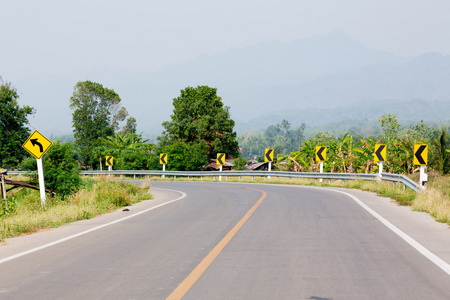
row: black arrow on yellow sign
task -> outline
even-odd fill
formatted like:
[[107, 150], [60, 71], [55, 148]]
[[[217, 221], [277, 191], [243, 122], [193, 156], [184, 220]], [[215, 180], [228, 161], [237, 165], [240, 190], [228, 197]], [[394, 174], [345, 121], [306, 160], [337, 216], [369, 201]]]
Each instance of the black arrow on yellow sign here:
[[385, 160], [385, 157], [383, 155], [383, 150], [385, 149], [386, 145], [382, 144], [380, 145], [379, 145], [377, 150], [376, 150], [375, 154], [377, 158], [377, 161], [382, 162], [386, 161]]
[[226, 163], [224, 162], [225, 154], [223, 153], [219, 153], [217, 157], [217, 164], [219, 165], [223, 165]]
[[167, 164], [167, 159], [166, 161], [167, 155], [165, 152], [164, 154], [160, 154], [160, 164]]
[[321, 161], [325, 161], [325, 159], [322, 155], [323, 151], [327, 148], [325, 147], [320, 147], [320, 148], [317, 152], [316, 154], [319, 160]]
[[273, 162], [273, 149], [266, 149], [265, 157], [265, 161], [268, 162]]
[[106, 159], [106, 166], [112, 166], [113, 164], [113, 156], [107, 156]]
[[41, 153], [44, 151], [43, 148], [42, 144], [38, 142], [38, 139], [30, 139], [30, 141], [34, 147], [35, 146], [37, 145], [38, 146]]
[[427, 163], [423, 157], [422, 154], [427, 148], [427, 145], [420, 145], [414, 155], [417, 160], [418, 164], [422, 165], [426, 165]]

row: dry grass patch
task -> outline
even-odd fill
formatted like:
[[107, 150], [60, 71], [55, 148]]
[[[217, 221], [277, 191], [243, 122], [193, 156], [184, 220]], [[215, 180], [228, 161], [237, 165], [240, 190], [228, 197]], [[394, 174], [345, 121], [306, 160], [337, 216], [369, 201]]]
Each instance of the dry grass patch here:
[[10, 205], [15, 205], [15, 211], [1, 216], [0, 231], [0, 242], [6, 238], [24, 234], [28, 234], [39, 231], [60, 226], [64, 224], [79, 220], [91, 218], [104, 213], [113, 211], [121, 207], [133, 204], [143, 200], [151, 199], [149, 192], [149, 183], [142, 186], [133, 185], [129, 183], [121, 181], [110, 180], [106, 178], [97, 178], [96, 180], [92, 179], [85, 182], [85, 187], [73, 195], [67, 197], [64, 201], [56, 197], [48, 199], [45, 207], [41, 207], [39, 192], [32, 190], [25, 190], [18, 193], [9, 199]]

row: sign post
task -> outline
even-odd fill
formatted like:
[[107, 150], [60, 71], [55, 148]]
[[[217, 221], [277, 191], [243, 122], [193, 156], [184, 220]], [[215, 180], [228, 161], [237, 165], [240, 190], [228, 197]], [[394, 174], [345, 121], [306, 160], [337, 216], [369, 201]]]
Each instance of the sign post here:
[[[326, 157], [327, 147], [323, 146], [316, 146], [315, 157], [317, 159], [315, 160], [320, 162], [320, 173], [323, 173], [323, 163], [326, 159]], [[321, 178], [318, 180], [321, 182], [324, 180]]]
[[386, 145], [384, 144], [376, 144], [375, 146], [374, 161], [379, 163], [379, 179], [381, 180], [383, 168], [383, 163], [386, 159], [386, 151], [387, 153]]
[[427, 182], [428, 176], [425, 172], [425, 166], [427, 165], [428, 155], [428, 145], [422, 144], [415, 144], [414, 147], [414, 165], [420, 165], [420, 181], [419, 185], [421, 189], [425, 189], [425, 186]]
[[[225, 163], [225, 153], [217, 153], [217, 157], [216, 164], [220, 166], [220, 170], [218, 171], [222, 172], [222, 167]], [[222, 178], [222, 177], [220, 174], [219, 179], [220, 182]]]
[[[167, 155], [168, 157], [167, 153], [161, 153], [160, 156], [160, 164], [164, 165], [163, 166], [163, 172], [165, 172], [165, 167], [167, 163]], [[165, 178], [165, 177], [164, 173], [161, 177], [161, 178]]]
[[40, 193], [41, 201], [41, 206], [45, 205], [46, 199], [44, 178], [43, 167], [41, 159], [43, 156], [52, 145], [52, 142], [38, 131], [36, 129], [23, 144], [22, 147], [37, 159], [38, 176]]
[[[110, 172], [112, 171], [113, 161], [114, 160], [113, 156], [106, 156], [106, 160], [105, 165], [108, 166], [108, 171]], [[108, 177], [112, 176], [111, 175], [110, 173]]]
[[[266, 148], [265, 151], [264, 160], [265, 162], [269, 162], [268, 167], [268, 172], [271, 172], [271, 168], [273, 160], [274, 153], [274, 149], [272, 148]], [[270, 175], [269, 174], [268, 179], [270, 179]]]

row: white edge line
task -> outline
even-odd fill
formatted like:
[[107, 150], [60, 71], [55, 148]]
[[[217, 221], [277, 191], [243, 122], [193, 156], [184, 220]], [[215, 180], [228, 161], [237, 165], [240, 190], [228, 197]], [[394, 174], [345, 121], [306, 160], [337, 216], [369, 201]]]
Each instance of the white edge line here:
[[450, 265], [446, 262], [434, 254], [415, 240], [387, 220], [369, 207], [356, 197], [346, 192], [338, 190], [332, 189], [327, 189], [336, 192], [342, 193], [350, 197], [357, 203], [376, 218], [405, 241], [427, 258], [449, 275], [450, 275]]
[[174, 192], [181, 193], [181, 196], [175, 199], [155, 206], [136, 213], [132, 215], [110, 222], [90, 229], [55, 241], [20, 253], [10, 256], [0, 260], [0, 264], [38, 251], [61, 243], [89, 233], [103, 228], [126, 220], [137, 216], [158, 208], [180, 200], [186, 197], [188, 195], [181, 191], [159, 188], [154, 188], [156, 189], [170, 191]]

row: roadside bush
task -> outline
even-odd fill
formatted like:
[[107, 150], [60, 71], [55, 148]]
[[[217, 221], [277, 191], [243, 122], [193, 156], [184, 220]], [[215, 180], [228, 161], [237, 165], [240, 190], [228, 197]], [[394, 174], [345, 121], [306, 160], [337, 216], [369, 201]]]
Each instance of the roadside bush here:
[[234, 170], [245, 170], [245, 167], [247, 163], [247, 161], [246, 159], [242, 157], [237, 157], [233, 162], [234, 166]]
[[61, 196], [63, 199], [67, 196], [78, 190], [81, 184], [81, 179], [79, 173], [80, 169], [77, 163], [76, 158], [77, 158], [74, 144], [71, 142], [67, 143], [63, 143], [56, 141], [44, 156], [43, 161], [45, 184], [46, 189], [51, 190]]

